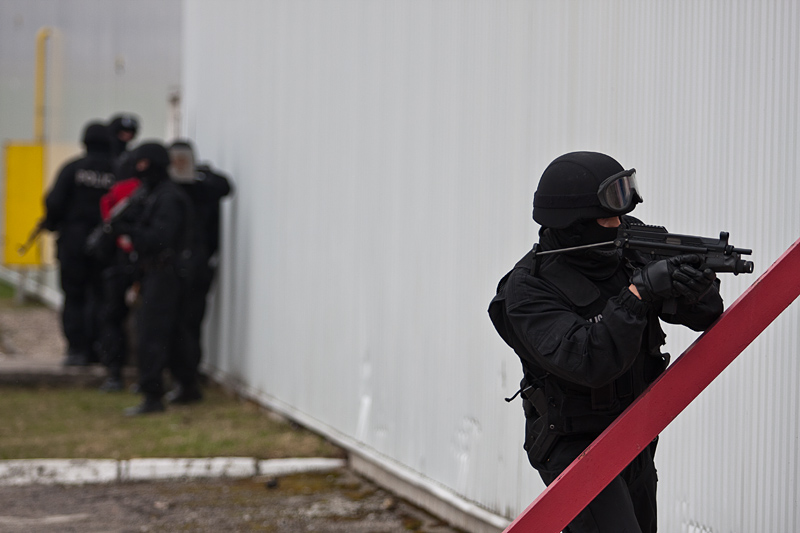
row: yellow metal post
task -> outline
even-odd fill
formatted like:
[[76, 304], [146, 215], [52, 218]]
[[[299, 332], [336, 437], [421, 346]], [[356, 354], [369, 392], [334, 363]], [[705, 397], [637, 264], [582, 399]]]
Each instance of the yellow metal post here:
[[43, 143], [45, 138], [45, 104], [46, 96], [45, 92], [46, 84], [46, 43], [52, 33], [51, 29], [47, 27], [43, 27], [37, 32], [36, 41], [36, 64], [35, 87], [34, 118], [34, 137], [37, 142]]
[[23, 267], [22, 276], [26, 277], [26, 267], [42, 265], [42, 255], [40, 245], [34, 234], [43, 215], [44, 172], [45, 166], [45, 122], [47, 43], [52, 34], [52, 30], [46, 26], [37, 31], [36, 40], [34, 113], [34, 142], [8, 142], [4, 144], [5, 160], [5, 230], [3, 264]]

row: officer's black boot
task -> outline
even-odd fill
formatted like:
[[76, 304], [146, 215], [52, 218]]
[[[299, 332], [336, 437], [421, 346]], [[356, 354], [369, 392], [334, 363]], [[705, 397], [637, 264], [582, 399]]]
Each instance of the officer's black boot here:
[[199, 402], [203, 399], [203, 395], [198, 386], [196, 385], [189, 387], [181, 385], [176, 385], [176, 387], [167, 393], [165, 399], [168, 404], [187, 404]]
[[124, 415], [130, 417], [153, 413], [161, 412], [165, 411], [165, 407], [160, 398], [153, 396], [145, 396], [143, 402], [137, 406], [131, 407], [124, 410]]
[[107, 377], [103, 384], [99, 388], [100, 391], [105, 392], [121, 392], [124, 388], [124, 384], [121, 375], [121, 369], [112, 367], [109, 367]]

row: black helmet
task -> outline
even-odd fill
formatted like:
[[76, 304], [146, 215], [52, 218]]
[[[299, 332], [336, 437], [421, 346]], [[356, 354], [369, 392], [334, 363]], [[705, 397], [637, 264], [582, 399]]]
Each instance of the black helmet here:
[[114, 115], [111, 119], [108, 127], [114, 135], [123, 130], [131, 132], [135, 136], [139, 128], [139, 121], [135, 115], [128, 113]]
[[111, 139], [107, 127], [103, 124], [99, 122], [90, 122], [84, 128], [82, 140], [84, 145], [88, 148], [108, 149], [111, 145]]
[[626, 170], [613, 158], [604, 154], [593, 152], [572, 152], [556, 158], [545, 170], [539, 182], [533, 204], [533, 219], [544, 227], [559, 229], [567, 227], [581, 220], [613, 217], [632, 211], [637, 203], [642, 202], [635, 180], [635, 169]]

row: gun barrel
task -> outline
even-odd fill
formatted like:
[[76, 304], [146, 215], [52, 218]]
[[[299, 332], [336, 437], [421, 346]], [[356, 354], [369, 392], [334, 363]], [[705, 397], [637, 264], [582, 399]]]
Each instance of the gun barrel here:
[[25, 255], [27, 252], [34, 244], [44, 229], [44, 222], [40, 220], [31, 232], [27, 240], [21, 245], [17, 249], [17, 253], [21, 256]]

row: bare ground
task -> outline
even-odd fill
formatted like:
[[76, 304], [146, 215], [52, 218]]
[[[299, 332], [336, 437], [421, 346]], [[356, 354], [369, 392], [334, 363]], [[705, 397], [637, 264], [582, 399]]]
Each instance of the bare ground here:
[[20, 365], [33, 366], [46, 365], [60, 362], [64, 356], [66, 344], [61, 333], [59, 317], [56, 312], [44, 306], [32, 304], [27, 304], [19, 306], [7, 301], [0, 301], [0, 364], [7, 365]]
[[288, 476], [274, 480], [265, 479], [188, 481], [75, 486], [34, 485], [21, 487], [0, 487], [0, 501], [4, 502], [0, 515], [0, 531], [8, 533], [90, 533], [113, 532], [119, 533], [188, 531], [201, 533], [234, 532], [303, 532], [372, 533], [413, 531], [435, 533], [452, 533], [456, 531], [416, 508], [400, 500], [345, 469], [331, 473]]
[[[9, 533], [101, 533], [168, 532], [292, 532], [401, 532], [454, 533], [458, 531], [346, 469], [328, 473], [294, 475], [275, 479], [252, 478], [241, 480], [224, 479], [127, 483], [75, 486], [39, 485], [0, 487], [0, 532]], [[34, 305], [16, 306], [4, 300], [0, 305], [0, 370], [19, 369], [35, 373], [37, 367], [52, 368], [62, 360], [65, 346], [60, 330], [58, 315], [48, 308]]]

